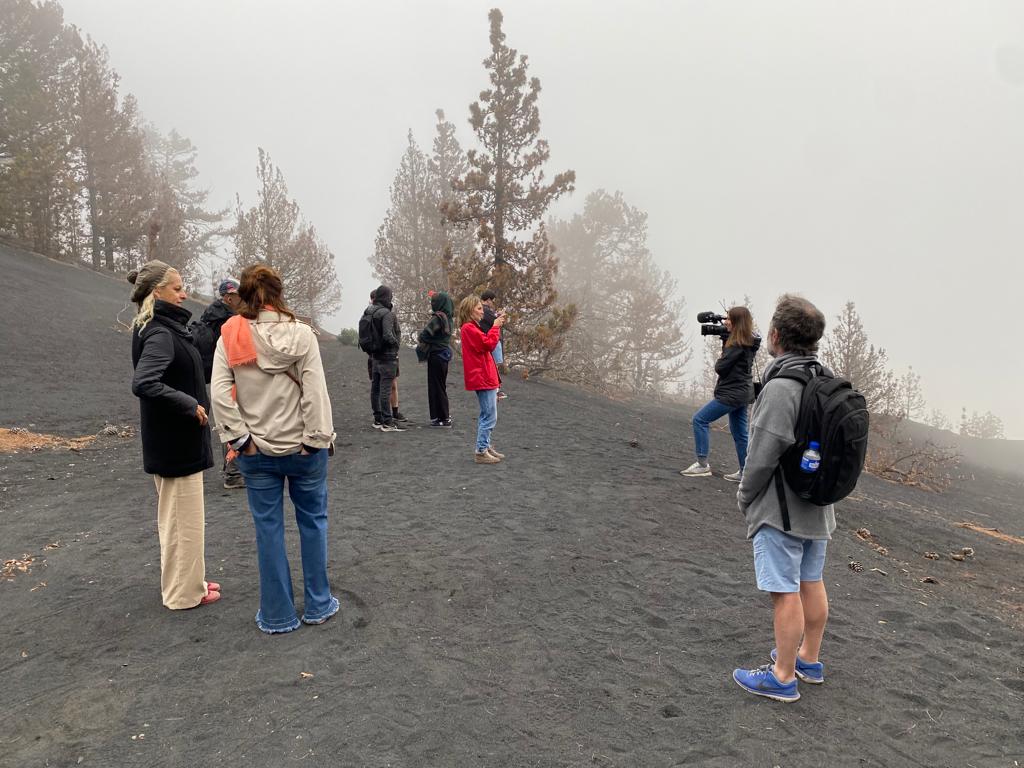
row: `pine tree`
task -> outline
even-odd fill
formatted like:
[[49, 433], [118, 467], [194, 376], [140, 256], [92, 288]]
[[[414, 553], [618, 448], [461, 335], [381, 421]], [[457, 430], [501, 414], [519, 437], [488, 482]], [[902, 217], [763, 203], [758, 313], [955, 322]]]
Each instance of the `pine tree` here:
[[914, 372], [912, 367], [908, 367], [907, 371], [897, 380], [897, 394], [898, 398], [897, 415], [907, 419], [914, 420], [918, 419], [924, 411], [926, 404], [920, 382], [921, 376]]
[[312, 225], [303, 221], [299, 207], [289, 196], [283, 175], [263, 149], [259, 147], [257, 171], [259, 186], [256, 205], [246, 210], [238, 197], [234, 235], [235, 251], [232, 272], [239, 273], [247, 266], [261, 261], [279, 272], [284, 285], [286, 297], [296, 311], [307, 317], [315, 324], [340, 304], [340, 289], [331, 253], [317, 235]]
[[154, 185], [153, 195], [156, 200], [150, 218], [160, 224], [160, 233], [156, 247], [159, 258], [175, 266], [188, 281], [197, 282], [204, 271], [217, 272], [217, 247], [227, 232], [222, 222], [228, 214], [228, 209], [207, 210], [208, 191], [194, 187], [198, 172], [195, 166], [197, 150], [189, 139], [172, 130], [165, 138], [152, 125], [146, 132], [146, 149]]
[[848, 302], [827, 337], [822, 356], [824, 362], [835, 374], [847, 378], [864, 396], [871, 412], [893, 413], [896, 407], [896, 383], [892, 374], [887, 368], [888, 360], [885, 350], [874, 346], [868, 340], [854, 302]]
[[72, 162], [76, 90], [76, 59], [82, 43], [75, 29], [65, 26], [60, 5], [53, 1], [34, 3], [29, 0], [6, 0], [0, 4], [0, 229], [25, 242], [38, 252], [57, 257], [74, 250], [77, 240], [77, 181]]
[[446, 237], [439, 209], [439, 187], [427, 159], [416, 143], [410, 130], [408, 142], [390, 191], [391, 203], [384, 220], [377, 232], [374, 252], [370, 260], [376, 278], [391, 287], [394, 293], [394, 308], [408, 341], [414, 340], [428, 305], [426, 299], [429, 290], [448, 288], [443, 259]]
[[565, 322], [573, 313], [560, 312], [553, 326], [544, 320], [552, 311], [557, 296], [554, 285], [557, 262], [541, 219], [554, 199], [574, 189], [575, 172], [568, 171], [557, 174], [550, 184], [545, 183], [544, 169], [550, 154], [547, 142], [539, 136], [540, 122], [538, 105], [540, 80], [527, 77], [527, 59], [505, 43], [500, 9], [492, 9], [489, 14], [491, 54], [484, 62], [491, 84], [470, 107], [470, 122], [481, 147], [468, 153], [469, 172], [454, 184], [455, 191], [466, 195], [463, 202], [444, 205], [444, 211], [451, 222], [475, 225], [479, 244], [474, 253], [452, 257], [448, 265], [451, 283], [458, 295], [489, 287], [495, 290], [511, 318], [506, 326], [507, 356], [537, 366], [550, 359], [564, 334]]
[[561, 377], [594, 385], [605, 385], [646, 393], [675, 382], [691, 353], [678, 324], [684, 302], [675, 300], [676, 282], [655, 266], [647, 247], [647, 214], [626, 203], [621, 194], [598, 190], [587, 197], [583, 212], [566, 221], [551, 221], [548, 228], [561, 256], [556, 285], [560, 296], [577, 307], [577, 319], [566, 336], [558, 361]]

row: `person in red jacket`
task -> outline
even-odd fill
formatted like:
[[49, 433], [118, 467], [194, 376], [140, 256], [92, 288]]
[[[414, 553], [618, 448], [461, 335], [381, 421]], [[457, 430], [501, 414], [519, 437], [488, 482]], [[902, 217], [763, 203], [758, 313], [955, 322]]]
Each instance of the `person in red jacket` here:
[[460, 302], [457, 314], [460, 331], [464, 373], [465, 389], [476, 392], [480, 408], [474, 461], [479, 464], [495, 464], [505, 457], [491, 447], [491, 433], [497, 421], [497, 394], [499, 387], [498, 372], [491, 353], [500, 341], [501, 328], [505, 320], [504, 312], [498, 313], [491, 328], [486, 334], [481, 330], [480, 323], [484, 313], [483, 303], [478, 295], [470, 295]]

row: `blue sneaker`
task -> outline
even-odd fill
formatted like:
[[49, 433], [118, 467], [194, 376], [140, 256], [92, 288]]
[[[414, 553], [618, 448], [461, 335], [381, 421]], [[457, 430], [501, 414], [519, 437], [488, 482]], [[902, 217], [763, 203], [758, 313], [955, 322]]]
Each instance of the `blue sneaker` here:
[[774, 675], [772, 665], [765, 665], [752, 670], [734, 669], [733, 678], [739, 686], [750, 693], [783, 702], [796, 702], [800, 697], [796, 678], [788, 684], [780, 683]]
[[[820, 684], [824, 683], [823, 663], [819, 662], [812, 663], [804, 661], [797, 655], [795, 670], [796, 675], [801, 681], [812, 684]], [[773, 648], [770, 655], [772, 662], [777, 661], [777, 649]]]

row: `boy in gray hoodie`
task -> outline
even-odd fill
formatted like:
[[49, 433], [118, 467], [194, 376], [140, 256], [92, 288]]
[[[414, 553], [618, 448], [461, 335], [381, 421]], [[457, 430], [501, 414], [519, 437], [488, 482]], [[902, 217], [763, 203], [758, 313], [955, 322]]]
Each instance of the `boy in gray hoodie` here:
[[772, 594], [776, 648], [770, 654], [773, 663], [753, 669], [734, 669], [733, 679], [748, 692], [788, 703], [800, 698], [796, 678], [815, 685], [824, 682], [823, 666], [819, 661], [820, 646], [828, 613], [828, 600], [822, 577], [827, 542], [836, 526], [833, 506], [820, 507], [800, 498], [783, 482], [791, 529], [785, 532], [780, 504], [772, 477], [781, 457], [796, 440], [794, 433], [804, 387], [798, 380], [775, 378], [785, 368], [807, 366], [817, 362], [816, 352], [825, 328], [825, 318], [819, 309], [803, 298], [787, 294], [779, 299], [768, 334], [768, 351], [775, 357], [762, 376], [764, 386], [753, 408], [747, 461], [737, 495], [738, 507], [746, 516], [748, 539], [752, 539], [758, 589]]

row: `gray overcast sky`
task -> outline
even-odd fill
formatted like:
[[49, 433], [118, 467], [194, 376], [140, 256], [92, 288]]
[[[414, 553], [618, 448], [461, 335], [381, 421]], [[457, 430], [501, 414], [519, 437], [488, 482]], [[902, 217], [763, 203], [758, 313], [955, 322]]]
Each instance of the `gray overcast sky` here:
[[[627, 201], [649, 213], [649, 244], [658, 261], [678, 278], [693, 333], [692, 313], [747, 293], [763, 326], [779, 293], [799, 290], [833, 318], [847, 299], [856, 302], [871, 341], [886, 347], [897, 373], [910, 364], [921, 374], [928, 403], [957, 420], [961, 406], [998, 413], [1012, 438], [1024, 438], [1024, 361], [1013, 329], [998, 328], [1021, 299], [1024, 186], [1024, 2], [973, 0], [849, 0], [654, 2], [508, 0], [501, 4], [508, 42], [530, 58], [531, 74], [542, 79], [542, 132], [552, 147], [551, 173], [570, 167], [577, 172], [577, 193], [556, 208], [562, 216], [581, 210], [586, 194], [598, 188], [622, 191]], [[145, 116], [165, 132], [174, 127], [198, 145], [201, 179], [217, 204], [254, 200], [257, 145], [269, 150], [294, 196], [336, 255], [345, 301], [335, 326], [353, 326], [373, 283], [367, 261], [389, 200], [388, 191], [410, 128], [423, 148], [433, 140], [434, 109], [441, 107], [458, 126], [463, 146], [472, 146], [467, 106], [487, 84], [481, 61], [489, 53], [487, 12], [495, 0], [408, 0], [397, 2], [201, 0], [63, 0], [67, 20], [107, 46], [125, 92], [135, 93]], [[1008, 348], [991, 346], [1001, 336], [1011, 340]]]

